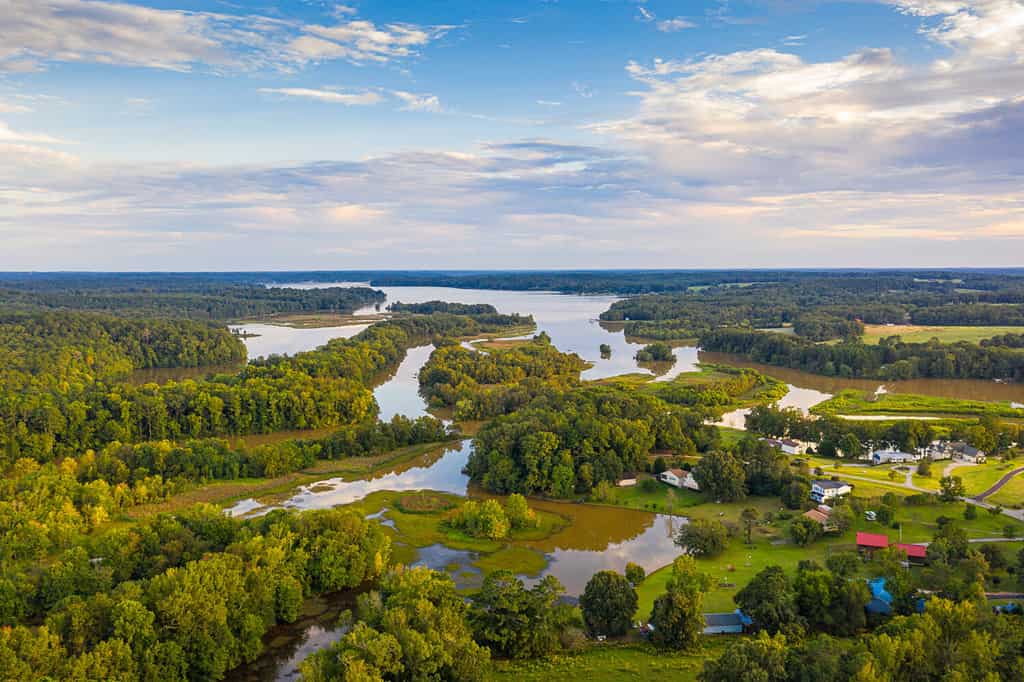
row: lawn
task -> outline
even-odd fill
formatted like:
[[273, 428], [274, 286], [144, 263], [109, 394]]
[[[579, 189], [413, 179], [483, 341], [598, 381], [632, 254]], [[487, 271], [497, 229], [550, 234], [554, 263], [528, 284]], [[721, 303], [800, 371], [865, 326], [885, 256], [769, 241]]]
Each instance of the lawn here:
[[1024, 505], [1024, 473], [1012, 479], [1002, 488], [996, 493], [987, 499], [988, 502], [1001, 505], [1008, 507], [1018, 508]]
[[899, 335], [904, 342], [922, 343], [937, 337], [943, 343], [953, 343], [959, 341], [966, 341], [974, 343], [996, 336], [1008, 333], [1021, 333], [1024, 328], [1009, 326], [927, 326], [905, 325], [866, 325], [863, 340], [865, 344], [877, 344], [881, 338]]
[[661, 680], [677, 682], [690, 682], [696, 680], [705, 660], [719, 656], [733, 638], [728, 636], [706, 637], [703, 650], [693, 653], [658, 652], [646, 644], [593, 643], [579, 654], [557, 656], [547, 660], [529, 661], [495, 661], [493, 670], [487, 679], [499, 681], [508, 680], [522, 681], [557, 680], [563, 681], [582, 680], [589, 682], [616, 682], [620, 680]]
[[[1006, 463], [999, 461], [992, 461], [979, 465], [958, 467], [951, 472], [951, 476], [959, 476], [963, 481], [968, 495], [977, 495], [987, 490], [1005, 475], [1014, 469], [1024, 466], [1024, 462], [1012, 462]], [[1012, 481], [999, 492], [1005, 496], [1008, 489], [1016, 482]], [[1024, 497], [1018, 497], [1018, 503], [1024, 501]]]

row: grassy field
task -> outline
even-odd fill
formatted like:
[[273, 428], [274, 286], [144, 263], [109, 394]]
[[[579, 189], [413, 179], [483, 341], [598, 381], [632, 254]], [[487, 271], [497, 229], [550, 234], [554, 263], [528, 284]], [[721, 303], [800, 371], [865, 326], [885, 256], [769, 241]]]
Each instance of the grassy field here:
[[[1006, 463], [998, 461], [992, 461], [979, 465], [958, 467], [952, 471], [951, 475], [961, 477], [968, 495], [977, 495], [987, 490], [1009, 472], [1024, 465], [1024, 461]], [[1007, 489], [1014, 482], [1011, 482], [999, 492], [1005, 494]], [[1024, 501], [1023, 498], [1017, 502]]]
[[1024, 328], [1008, 326], [926, 326], [904, 325], [865, 325], [865, 332], [863, 338], [864, 343], [875, 344], [882, 338], [893, 336], [900, 336], [903, 341], [919, 343], [929, 341], [934, 338], [945, 343], [953, 343], [959, 341], [965, 341], [976, 343], [981, 340], [1008, 333], [1021, 333]]
[[549, 680], [599, 682], [614, 682], [628, 680], [690, 682], [695, 681], [705, 659], [719, 656], [733, 638], [726, 636], [706, 638], [703, 650], [692, 653], [657, 652], [647, 644], [594, 643], [578, 654], [558, 656], [547, 660], [533, 661], [496, 661], [488, 679], [498, 681], [510, 680], [521, 681]]
[[986, 415], [1004, 418], [1019, 419], [1024, 418], [1024, 409], [1013, 408], [1009, 402], [992, 402], [946, 398], [918, 395], [888, 393], [876, 396], [866, 396], [863, 392], [855, 390], [844, 390], [830, 399], [811, 408], [812, 413], [822, 415], [927, 415], [951, 417], [975, 417]]
[[1008, 507], [1019, 508], [1024, 505], [1024, 473], [1017, 476], [1007, 483], [1004, 487], [987, 499], [988, 502], [1001, 505]]

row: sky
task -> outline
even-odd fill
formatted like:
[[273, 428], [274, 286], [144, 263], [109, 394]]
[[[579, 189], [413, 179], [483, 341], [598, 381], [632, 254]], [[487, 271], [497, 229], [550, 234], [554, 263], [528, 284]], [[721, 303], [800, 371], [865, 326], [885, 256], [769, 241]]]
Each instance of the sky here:
[[167, 270], [830, 267], [971, 267], [1024, 265], [1024, 0], [711, 0], [703, 3], [662, 0], [387, 1], [253, 0], [0, 0], [0, 270]]

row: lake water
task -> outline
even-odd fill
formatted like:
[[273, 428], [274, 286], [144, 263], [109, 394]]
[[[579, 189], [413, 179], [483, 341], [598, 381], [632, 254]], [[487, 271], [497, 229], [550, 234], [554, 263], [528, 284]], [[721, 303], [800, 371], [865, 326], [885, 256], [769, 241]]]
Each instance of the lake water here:
[[314, 349], [325, 344], [333, 338], [350, 338], [367, 328], [370, 324], [364, 324], [330, 327], [304, 328], [258, 323], [247, 323], [228, 326], [233, 332], [251, 335], [242, 339], [246, 347], [250, 360], [275, 354], [280, 355], [289, 355]]

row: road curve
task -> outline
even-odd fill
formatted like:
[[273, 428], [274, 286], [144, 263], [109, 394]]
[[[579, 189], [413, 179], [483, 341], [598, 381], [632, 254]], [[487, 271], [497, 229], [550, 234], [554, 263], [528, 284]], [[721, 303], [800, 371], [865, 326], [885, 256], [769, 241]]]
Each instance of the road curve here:
[[972, 498], [977, 501], [983, 501], [988, 497], [997, 492], [1009, 481], [1016, 476], [1024, 472], [1024, 466], [1011, 471], [1006, 474], [997, 482], [987, 490]]

